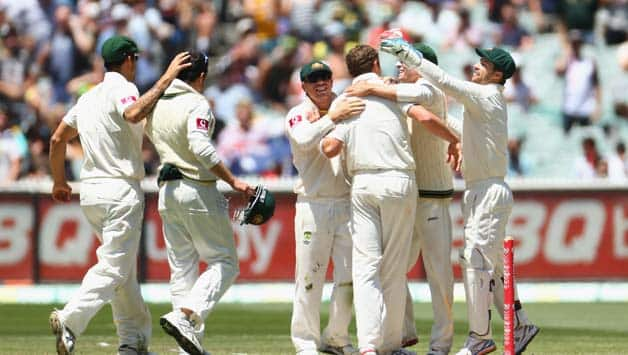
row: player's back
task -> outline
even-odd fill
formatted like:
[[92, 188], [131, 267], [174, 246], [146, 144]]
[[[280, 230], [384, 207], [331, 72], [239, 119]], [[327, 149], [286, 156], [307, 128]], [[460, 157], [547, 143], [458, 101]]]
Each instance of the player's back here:
[[[143, 123], [134, 124], [127, 122], [119, 111], [115, 102], [116, 98], [116, 91], [121, 85], [132, 84], [127, 82], [117, 73], [112, 77], [112, 73], [107, 73], [104, 81], [97, 85], [81, 97], [71, 112], [75, 116], [77, 128], [85, 154], [85, 158], [81, 175], [81, 179], [100, 177], [118, 177], [140, 179], [144, 178], [144, 170], [141, 149], [143, 130]], [[135, 96], [118, 100], [138, 100]]]
[[[345, 156], [347, 168], [351, 176], [355, 171], [364, 170], [414, 170], [415, 166], [410, 147], [405, 115], [403, 108], [406, 104], [398, 104], [392, 101], [372, 96], [364, 97], [365, 110], [359, 115], [339, 124], [348, 126], [348, 132], [346, 138]], [[367, 80], [380, 80], [375, 74], [369, 73], [355, 79], [368, 75]]]

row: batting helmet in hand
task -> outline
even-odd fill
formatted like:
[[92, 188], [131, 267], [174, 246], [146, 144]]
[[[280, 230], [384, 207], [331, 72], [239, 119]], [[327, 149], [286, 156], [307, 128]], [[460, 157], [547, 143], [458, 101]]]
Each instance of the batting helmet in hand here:
[[263, 185], [258, 185], [255, 190], [256, 194], [250, 197], [247, 206], [243, 209], [236, 210], [233, 218], [239, 221], [241, 225], [246, 224], [260, 225], [268, 221], [273, 216], [275, 208], [275, 200], [273, 195]]

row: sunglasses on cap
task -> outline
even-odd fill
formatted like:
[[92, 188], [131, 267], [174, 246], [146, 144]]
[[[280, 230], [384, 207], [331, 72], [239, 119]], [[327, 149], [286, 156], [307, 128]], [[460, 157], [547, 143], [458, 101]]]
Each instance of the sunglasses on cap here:
[[319, 81], [325, 81], [330, 80], [332, 76], [331, 73], [324, 71], [318, 71], [320, 72], [315, 72], [309, 75], [305, 78], [305, 81], [309, 83], [315, 83]]

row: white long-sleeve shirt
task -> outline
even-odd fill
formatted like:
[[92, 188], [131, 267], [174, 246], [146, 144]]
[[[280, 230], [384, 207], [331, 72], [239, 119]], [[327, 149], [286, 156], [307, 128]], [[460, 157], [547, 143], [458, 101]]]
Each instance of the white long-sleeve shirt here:
[[312, 198], [348, 198], [350, 189], [339, 163], [339, 157], [328, 159], [321, 153], [318, 147], [323, 136], [333, 129], [335, 125], [327, 115], [319, 118], [319, 110], [310, 99], [306, 98], [303, 102], [291, 109], [286, 116], [285, 125], [286, 134], [289, 140], [293, 156], [293, 162], [299, 175], [294, 187], [294, 192], [301, 196]]
[[205, 97], [183, 81], [175, 79], [164, 93], [153, 109], [146, 126], [146, 133], [153, 143], [160, 157], [161, 165], [168, 163], [175, 165], [186, 178], [203, 181], [216, 181], [217, 177], [208, 170], [220, 162], [220, 160], [210, 139], [215, 125], [215, 119], [210, 109], [208, 101]]
[[[408, 117], [408, 124], [411, 146], [416, 165], [415, 173], [417, 185], [419, 189], [419, 196], [424, 197], [443, 198], [450, 197], [453, 193], [453, 184], [451, 168], [446, 162], [447, 142], [431, 133], [420, 122]], [[403, 83], [396, 86], [397, 101], [413, 103], [420, 105], [443, 120], [447, 120], [446, 103], [446, 98], [442, 91], [437, 88], [425, 79], [420, 79], [415, 83]]]
[[463, 130], [462, 143], [463, 157], [462, 172], [466, 183], [492, 178], [502, 178], [506, 175], [508, 163], [507, 152], [507, 141], [508, 137], [506, 100], [503, 95], [503, 86], [498, 84], [487, 84], [483, 85], [457, 79], [450, 76], [437, 66], [426, 60], [422, 60], [418, 70], [420, 74], [445, 93], [463, 104], [464, 108], [463, 117]]
[[[415, 171], [415, 164], [410, 146], [406, 116], [408, 110], [413, 104], [398, 103], [382, 98], [371, 96], [364, 97], [365, 109], [361, 114], [338, 123], [335, 128], [328, 136], [344, 142], [344, 155], [346, 162], [346, 168], [349, 175], [353, 176], [356, 172], [374, 170], [392, 170]], [[353, 83], [364, 81], [383, 83], [382, 79], [374, 73], [367, 73], [354, 78]]]
[[84, 153], [84, 159], [80, 175], [81, 180], [93, 178], [121, 178], [137, 180], [141, 180], [145, 174], [141, 150], [144, 126], [144, 122], [130, 123], [124, 119], [123, 114], [125, 109], [139, 99], [139, 93], [137, 87], [117, 72], [107, 72], [103, 81], [80, 97], [76, 105], [72, 107], [62, 120], [67, 124], [78, 131]]

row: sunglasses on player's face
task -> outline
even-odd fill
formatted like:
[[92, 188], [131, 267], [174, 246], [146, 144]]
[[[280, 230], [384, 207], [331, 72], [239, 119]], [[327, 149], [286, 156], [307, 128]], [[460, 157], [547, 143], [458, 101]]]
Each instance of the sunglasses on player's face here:
[[315, 72], [311, 74], [305, 78], [305, 81], [309, 83], [316, 83], [319, 81], [326, 81], [331, 79], [331, 73], [322, 71], [320, 72]]

